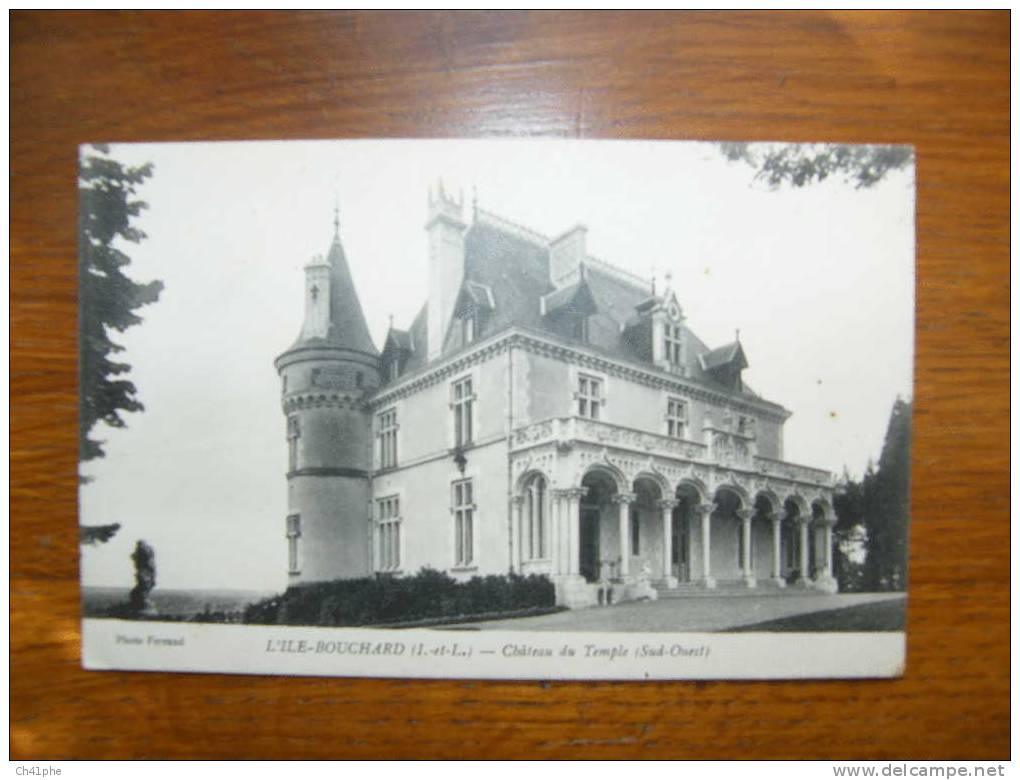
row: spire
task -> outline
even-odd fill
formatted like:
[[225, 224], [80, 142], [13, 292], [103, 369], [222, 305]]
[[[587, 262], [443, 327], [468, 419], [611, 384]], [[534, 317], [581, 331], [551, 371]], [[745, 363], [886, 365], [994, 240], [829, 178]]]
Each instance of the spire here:
[[335, 218], [337, 232], [334, 237], [327, 259], [330, 269], [330, 327], [327, 339], [331, 344], [377, 356], [378, 352], [372, 341], [338, 232], [338, 223], [339, 219], [338, 214]]
[[334, 234], [327, 256], [315, 255], [311, 263], [305, 266], [305, 320], [300, 335], [290, 349], [298, 349], [308, 346], [337, 348], [359, 352], [373, 357], [379, 354], [372, 340], [354, 284], [339, 234], [339, 217], [337, 208], [334, 215]]

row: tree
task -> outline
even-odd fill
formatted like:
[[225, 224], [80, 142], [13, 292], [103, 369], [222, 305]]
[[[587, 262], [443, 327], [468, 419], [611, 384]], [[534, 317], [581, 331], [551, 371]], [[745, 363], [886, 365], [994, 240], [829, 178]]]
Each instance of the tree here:
[[79, 538], [80, 544], [90, 546], [106, 542], [113, 537], [120, 528], [120, 523], [96, 526], [79, 526]]
[[123, 242], [139, 243], [146, 235], [131, 223], [148, 205], [134, 197], [137, 189], [152, 173], [152, 164], [129, 168], [108, 156], [108, 147], [96, 145], [83, 158], [79, 178], [79, 304], [80, 460], [84, 462], [104, 456], [103, 443], [90, 436], [99, 420], [114, 428], [125, 427], [120, 412], [137, 412], [145, 408], [137, 398], [135, 385], [126, 377], [131, 367], [112, 358], [124, 349], [111, 339], [111, 331], [122, 332], [141, 321], [135, 310], [157, 300], [163, 287], [160, 281], [136, 283], [123, 272], [131, 259], [119, 248]]
[[[101, 421], [117, 429], [126, 425], [119, 413], [141, 411], [144, 407], [137, 398], [135, 385], [127, 378], [131, 366], [112, 357], [124, 348], [111, 340], [111, 331], [122, 332], [141, 321], [135, 310], [158, 299], [163, 286], [161, 282], [136, 283], [123, 272], [131, 260], [121, 249], [123, 242], [139, 243], [146, 235], [131, 223], [148, 204], [135, 198], [136, 189], [152, 175], [152, 164], [128, 168], [110, 157], [108, 147], [96, 145], [83, 157], [79, 175], [79, 458], [83, 462], [104, 456], [102, 442], [91, 437], [94, 427]], [[107, 541], [119, 530], [119, 524], [98, 526], [81, 526], [80, 543], [90, 545]]]
[[859, 188], [870, 187], [880, 181], [891, 171], [903, 169], [913, 162], [913, 149], [908, 146], [881, 145], [748, 143], [722, 142], [719, 146], [724, 157], [731, 161], [742, 161], [756, 170], [754, 179], [766, 182], [773, 190], [786, 182], [797, 188], [822, 181], [836, 175]]
[[866, 485], [867, 498], [864, 521], [868, 537], [866, 558], [864, 564], [864, 585], [871, 590], [903, 590], [906, 586], [908, 557], [911, 403], [897, 398], [893, 406], [877, 471]]
[[864, 589], [864, 569], [863, 562], [867, 547], [867, 535], [864, 523], [865, 500], [865, 486], [873, 471], [870, 463], [863, 481], [854, 481], [845, 469], [833, 501], [833, 506], [837, 519], [833, 532], [836, 544], [833, 557], [834, 575], [838, 582], [840, 592], [856, 592]]

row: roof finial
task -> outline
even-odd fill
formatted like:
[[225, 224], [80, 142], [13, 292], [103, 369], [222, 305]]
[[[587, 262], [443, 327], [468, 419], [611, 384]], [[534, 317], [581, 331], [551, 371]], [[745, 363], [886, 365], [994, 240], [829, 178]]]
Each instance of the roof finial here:
[[672, 272], [668, 269], [664, 273], [666, 290], [670, 290], [671, 288]]
[[389, 329], [392, 330], [393, 328], [393, 315], [391, 312], [389, 315]]
[[740, 344], [740, 329], [739, 327], [735, 329], [735, 337], [736, 343]]
[[477, 218], [478, 204], [478, 196], [477, 189], [476, 185], [472, 184], [472, 213], [475, 218]]
[[338, 195], [335, 191], [334, 214], [334, 236], [337, 237], [339, 236], [339, 212]]
[[651, 268], [651, 293], [654, 298], [656, 295], [656, 266], [653, 264]]

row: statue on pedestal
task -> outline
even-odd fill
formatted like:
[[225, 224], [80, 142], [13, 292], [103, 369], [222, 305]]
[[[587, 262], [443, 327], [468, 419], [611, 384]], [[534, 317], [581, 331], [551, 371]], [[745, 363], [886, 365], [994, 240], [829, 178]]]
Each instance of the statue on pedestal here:
[[139, 540], [131, 557], [134, 563], [136, 584], [130, 593], [129, 608], [132, 614], [139, 617], [153, 616], [157, 614], [155, 606], [151, 599], [150, 595], [155, 586], [156, 580], [155, 553], [152, 547], [143, 540]]

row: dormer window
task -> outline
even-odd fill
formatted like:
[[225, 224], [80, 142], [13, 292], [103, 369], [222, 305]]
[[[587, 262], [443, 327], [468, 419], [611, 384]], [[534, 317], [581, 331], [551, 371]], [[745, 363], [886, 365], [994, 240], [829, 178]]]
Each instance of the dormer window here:
[[682, 329], [679, 324], [666, 323], [664, 327], [664, 349], [666, 360], [672, 367], [677, 368], [682, 367], [683, 363], [683, 346]]
[[585, 343], [587, 343], [589, 339], [589, 328], [588, 317], [583, 314], [579, 314], [574, 321], [573, 328], [573, 338], [578, 341]]
[[474, 312], [470, 312], [461, 318], [461, 336], [462, 344], [468, 344], [474, 341], [477, 335], [477, 316]]
[[454, 330], [455, 338], [459, 336], [460, 346], [464, 346], [473, 342], [480, 338], [488, 317], [495, 309], [495, 303], [491, 290], [488, 286], [467, 279], [461, 289], [455, 305], [453, 315], [459, 325], [459, 332]]

